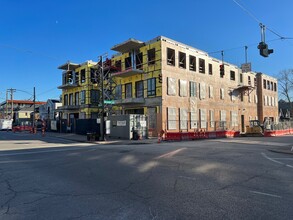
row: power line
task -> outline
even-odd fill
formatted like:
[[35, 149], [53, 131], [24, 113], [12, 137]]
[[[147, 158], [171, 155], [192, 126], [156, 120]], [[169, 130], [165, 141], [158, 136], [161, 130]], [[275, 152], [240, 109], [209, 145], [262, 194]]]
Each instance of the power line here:
[[[236, 0], [231, 0], [236, 4], [244, 11], [259, 24], [262, 24], [262, 22], [254, 15], [247, 9]], [[279, 37], [279, 38], [283, 40], [288, 39], [293, 39], [293, 37], [285, 37], [278, 33], [272, 29], [266, 26], [267, 31], [268, 30], [272, 33]]]
[[[249, 47], [254, 46], [259, 44], [257, 43], [252, 43], [254, 44], [249, 44], [244, 46], [240, 46], [226, 49], [220, 50], [209, 52], [208, 53], [208, 54], [212, 54], [221, 53], [223, 51], [225, 52], [235, 50], [242, 49], [246, 47]], [[271, 42], [279, 40], [284, 40], [280, 38], [276, 38], [276, 39], [269, 40], [266, 42]]]

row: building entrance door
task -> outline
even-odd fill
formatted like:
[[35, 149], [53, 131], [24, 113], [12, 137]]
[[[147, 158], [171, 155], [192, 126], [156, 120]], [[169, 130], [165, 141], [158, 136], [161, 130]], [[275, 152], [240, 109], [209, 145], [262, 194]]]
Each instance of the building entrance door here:
[[241, 115], [241, 132], [244, 133], [245, 131], [244, 119], [244, 115]]

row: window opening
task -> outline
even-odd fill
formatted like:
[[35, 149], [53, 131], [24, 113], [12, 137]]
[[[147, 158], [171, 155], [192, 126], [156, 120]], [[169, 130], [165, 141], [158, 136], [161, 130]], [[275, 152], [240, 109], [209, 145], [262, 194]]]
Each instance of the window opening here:
[[175, 50], [170, 48], [167, 48], [167, 64], [173, 66], [175, 66]]
[[128, 83], [126, 84], [125, 85], [125, 98], [132, 98], [132, 83]]
[[179, 68], [183, 68], [186, 69], [186, 54], [182, 52], [179, 52]]
[[127, 57], [126, 59], [125, 57], [125, 70], [130, 69], [132, 66], [131, 57]]
[[205, 60], [200, 58], [199, 59], [199, 72], [201, 73], [205, 73]]
[[140, 54], [136, 54], [136, 69], [142, 69], [143, 65], [143, 58], [142, 53], [138, 53]]
[[235, 71], [230, 71], [230, 80], [236, 81], [235, 80]]
[[196, 71], [196, 57], [191, 55], [189, 55], [189, 70], [192, 71]]
[[151, 48], [153, 49], [148, 50], [147, 55], [148, 53], [148, 64], [150, 65], [154, 65], [155, 63], [155, 48]]
[[143, 87], [143, 81], [139, 81], [135, 83], [136, 92], [136, 96], [137, 98], [141, 98], [144, 97], [143, 90], [144, 92]]

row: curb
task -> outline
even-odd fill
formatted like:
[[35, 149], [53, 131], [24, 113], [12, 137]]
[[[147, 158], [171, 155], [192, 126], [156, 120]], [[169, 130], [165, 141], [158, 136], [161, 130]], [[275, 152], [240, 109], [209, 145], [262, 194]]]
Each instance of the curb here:
[[288, 154], [293, 155], [293, 151], [287, 150], [283, 150], [273, 149], [269, 149], [269, 151], [276, 153]]

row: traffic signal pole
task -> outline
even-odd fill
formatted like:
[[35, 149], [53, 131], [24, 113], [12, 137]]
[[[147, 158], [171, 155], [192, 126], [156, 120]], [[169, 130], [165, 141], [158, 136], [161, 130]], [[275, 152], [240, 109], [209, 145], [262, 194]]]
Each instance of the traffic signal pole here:
[[104, 135], [104, 112], [105, 114], [104, 105], [104, 78], [103, 61], [103, 56], [100, 56], [100, 60], [101, 64], [100, 69], [100, 75], [101, 91], [101, 104], [102, 110], [101, 110], [100, 127], [100, 132], [101, 140], [103, 141], [105, 140]]

